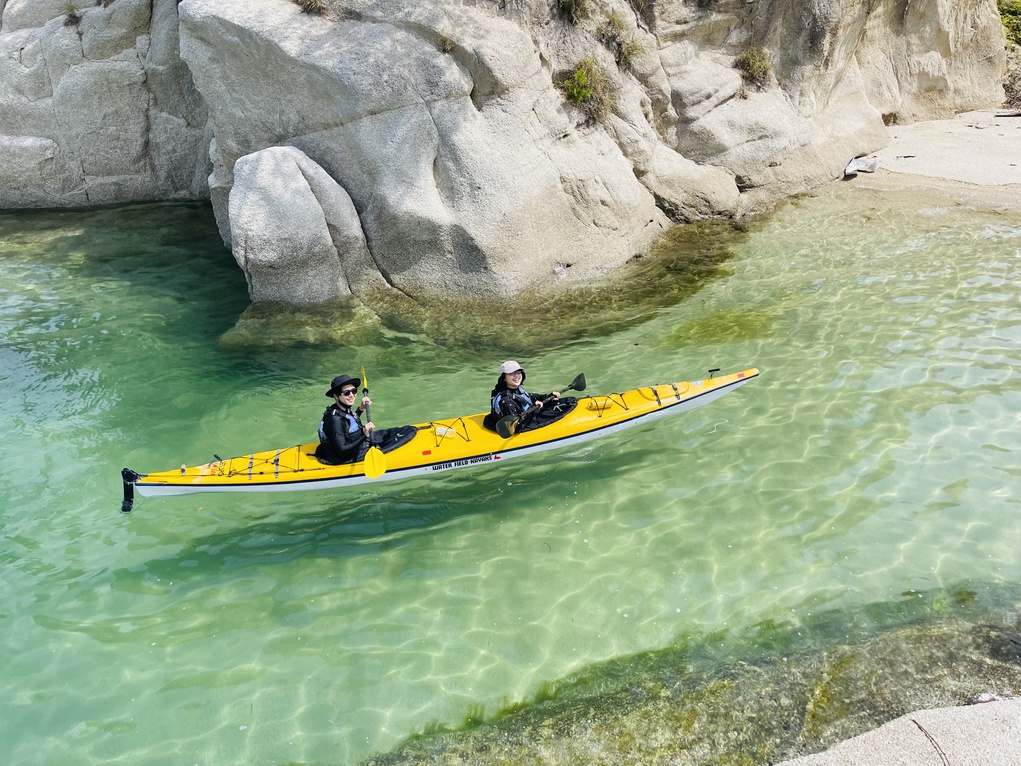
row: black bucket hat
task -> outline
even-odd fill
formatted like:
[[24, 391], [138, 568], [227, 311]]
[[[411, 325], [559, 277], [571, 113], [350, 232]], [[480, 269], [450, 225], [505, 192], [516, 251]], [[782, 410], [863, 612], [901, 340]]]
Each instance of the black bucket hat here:
[[334, 378], [331, 383], [331, 388], [326, 392], [325, 396], [332, 398], [335, 394], [339, 394], [339, 390], [347, 383], [353, 383], [356, 389], [361, 387], [361, 380], [358, 378], [352, 378], [345, 374], [343, 374]]

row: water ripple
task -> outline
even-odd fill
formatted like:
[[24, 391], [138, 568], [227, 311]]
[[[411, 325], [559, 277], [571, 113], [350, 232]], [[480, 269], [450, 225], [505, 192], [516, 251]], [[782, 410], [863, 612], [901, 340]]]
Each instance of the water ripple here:
[[864, 606], [879, 613], [895, 598], [972, 579], [1017, 585], [1021, 562], [1018, 527], [1021, 390], [1017, 378], [1021, 317], [1016, 291], [1021, 229], [1001, 214], [921, 195], [841, 184], [783, 209], [734, 243], [728, 266], [677, 305], [664, 304], [596, 340], [568, 339], [525, 360], [537, 390], [558, 388], [583, 370], [593, 392], [703, 376], [710, 367], [763, 369], [761, 378], [709, 407], [607, 440], [499, 468], [363, 492], [141, 499], [132, 515], [119, 515], [120, 467], [156, 468], [309, 439], [323, 410], [322, 385], [338, 372], [370, 366], [376, 421], [392, 424], [485, 409], [496, 360], [484, 348], [452, 351], [441, 344], [247, 350], [220, 348], [219, 340], [248, 302], [242, 277], [218, 241], [208, 209], [164, 207], [0, 218], [0, 428], [9, 453], [0, 465], [3, 590], [0, 643], [9, 670], [0, 681], [0, 727], [11, 763], [353, 762], [434, 725], [454, 725], [534, 696], [543, 684], [609, 659], [695, 637], [718, 636], [714, 651], [768, 643], [777, 626]]

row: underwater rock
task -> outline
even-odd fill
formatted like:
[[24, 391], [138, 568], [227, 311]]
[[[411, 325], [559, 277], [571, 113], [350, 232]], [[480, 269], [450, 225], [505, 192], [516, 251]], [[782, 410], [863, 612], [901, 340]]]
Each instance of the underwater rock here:
[[363, 761], [363, 766], [396, 766], [400, 764], [539, 764], [548, 765], [666, 763], [681, 766], [774, 763], [820, 751], [913, 711], [971, 704], [982, 694], [1006, 695], [1021, 685], [1021, 614], [1015, 611], [1012, 623], [970, 620], [948, 614], [883, 630], [864, 641], [828, 645], [812, 633], [856, 635], [856, 627], [817, 621], [817, 625], [786, 628], [767, 624], [758, 627], [763, 648], [730, 655], [717, 641], [649, 653], [607, 663], [561, 682], [545, 700], [500, 718], [464, 731], [450, 731], [414, 738], [392, 752]]

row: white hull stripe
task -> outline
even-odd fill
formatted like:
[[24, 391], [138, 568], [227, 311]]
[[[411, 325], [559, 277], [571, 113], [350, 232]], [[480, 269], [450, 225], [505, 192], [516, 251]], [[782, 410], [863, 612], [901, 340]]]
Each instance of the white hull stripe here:
[[[250, 481], [244, 484], [216, 484], [205, 482], [193, 485], [167, 485], [159, 483], [146, 483], [143, 477], [134, 484], [139, 494], [145, 496], [167, 496], [197, 493], [220, 492], [282, 491], [317, 490], [417, 477], [447, 470], [503, 461], [515, 457], [525, 456], [584, 442], [633, 427], [644, 421], [651, 421], [706, 404], [751, 380], [751, 376], [657, 409], [605, 426], [599, 426], [583, 432], [524, 447], [506, 449], [450, 461], [441, 461], [391, 470], [376, 478], [368, 478], [363, 474], [341, 477], [306, 478], [283, 482]], [[249, 465], [249, 477], [253, 476]]]

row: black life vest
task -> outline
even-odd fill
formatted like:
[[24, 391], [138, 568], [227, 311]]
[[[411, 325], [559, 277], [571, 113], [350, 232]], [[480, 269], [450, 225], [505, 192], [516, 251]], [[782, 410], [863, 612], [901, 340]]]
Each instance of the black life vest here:
[[328, 440], [326, 435], [324, 426], [327, 419], [333, 416], [340, 416], [347, 420], [348, 432], [353, 433], [361, 430], [362, 426], [360, 421], [356, 415], [350, 410], [345, 411], [336, 404], [332, 404], [324, 412], [323, 418], [319, 425], [318, 432], [319, 438], [321, 443], [327, 443]]
[[534, 404], [534, 398], [520, 387], [514, 390], [506, 389], [501, 391], [491, 398], [491, 411], [499, 416], [502, 413], [501, 406], [505, 402], [509, 403], [512, 409], [517, 411], [511, 414], [518, 414], [523, 412]]

